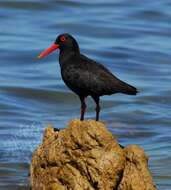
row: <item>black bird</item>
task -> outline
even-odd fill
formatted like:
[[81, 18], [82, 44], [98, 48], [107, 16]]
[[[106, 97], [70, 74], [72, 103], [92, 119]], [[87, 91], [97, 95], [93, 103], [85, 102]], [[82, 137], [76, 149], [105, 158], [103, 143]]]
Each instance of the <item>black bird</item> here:
[[80, 120], [84, 120], [84, 114], [86, 109], [85, 98], [90, 95], [96, 103], [96, 120], [99, 121], [100, 104], [99, 106], [100, 96], [109, 95], [117, 93], [122, 93], [130, 95], [136, 95], [138, 90], [134, 87], [122, 81], [115, 76], [105, 67], [101, 64], [91, 59], [80, 53], [79, 45], [75, 39], [69, 34], [65, 33], [58, 36], [56, 40], [53, 45], [46, 50], [41, 53], [37, 58], [41, 58], [45, 56], [59, 47], [60, 52], [59, 56], [59, 60], [61, 71], [62, 78], [67, 86], [74, 92], [79, 96], [81, 103], [81, 115]]

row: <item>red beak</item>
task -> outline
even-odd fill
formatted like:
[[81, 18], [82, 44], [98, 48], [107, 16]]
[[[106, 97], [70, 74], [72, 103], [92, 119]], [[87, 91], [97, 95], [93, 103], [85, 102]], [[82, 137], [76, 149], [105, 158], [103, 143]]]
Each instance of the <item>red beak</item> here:
[[57, 44], [52, 44], [50, 47], [38, 55], [37, 58], [43, 58], [44, 57], [55, 50], [59, 48], [59, 45]]

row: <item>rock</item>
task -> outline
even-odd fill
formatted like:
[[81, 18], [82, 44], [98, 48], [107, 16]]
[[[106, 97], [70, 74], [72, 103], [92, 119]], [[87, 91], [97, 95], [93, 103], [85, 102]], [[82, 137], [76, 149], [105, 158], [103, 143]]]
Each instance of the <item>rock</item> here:
[[153, 184], [152, 178], [148, 169], [148, 164], [147, 166], [148, 161], [147, 157], [145, 154], [143, 149], [136, 145], [129, 145], [124, 149], [126, 157], [126, 161], [124, 170], [122, 178], [119, 185], [118, 190], [155, 190], [156, 188]]
[[142, 149], [135, 145], [129, 145], [123, 149], [118, 143], [114, 136], [108, 131], [103, 123], [92, 120], [84, 121], [74, 120], [70, 122], [68, 127], [59, 131], [54, 130], [52, 126], [49, 126], [45, 131], [43, 142], [36, 150], [33, 154], [30, 169], [30, 183], [32, 190], [154, 190], [156, 189], [153, 183], [152, 178], [148, 170], [147, 163], [147, 158]]

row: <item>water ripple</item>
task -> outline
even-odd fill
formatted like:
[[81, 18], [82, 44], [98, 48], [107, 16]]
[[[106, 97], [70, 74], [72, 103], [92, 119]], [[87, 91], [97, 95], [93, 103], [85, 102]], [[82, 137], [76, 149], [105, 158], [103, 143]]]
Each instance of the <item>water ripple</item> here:
[[[0, 80], [0, 174], [0, 189], [7, 189], [11, 190], [18, 189], [27, 189], [28, 180], [27, 174], [32, 151], [40, 142], [44, 128], [50, 123], [54, 124], [56, 127], [63, 128], [71, 118], [78, 118], [80, 103], [78, 98], [66, 87], [61, 79], [60, 68], [58, 62], [58, 53], [54, 53], [37, 63], [31, 60], [52, 43], [54, 42], [57, 34], [64, 32], [70, 33], [76, 37], [80, 45], [81, 51], [90, 57], [102, 63], [112, 71], [115, 75], [138, 88], [140, 92], [136, 97], [121, 95], [103, 96], [101, 102], [102, 106], [101, 119], [106, 122], [110, 129], [118, 138], [121, 144], [125, 145], [135, 143], [143, 147], [150, 158], [149, 165], [157, 185], [158, 189], [171, 190], [171, 184], [170, 162], [171, 154], [171, 140], [170, 136], [171, 132], [171, 116], [170, 112], [171, 108], [171, 92], [170, 88], [171, 74], [170, 54], [171, 44], [170, 40], [171, 34], [171, 28], [170, 24], [171, 20], [171, 4], [169, 0], [150, 1], [148, 0], [141, 1], [137, 0], [133, 1], [115, 0], [101, 1], [75, 1], [71, 0], [47, 1], [19, 0], [17, 1], [5, 0], [0, 1], [0, 19], [1, 23], [0, 36], [1, 43], [0, 50], [1, 61]], [[87, 100], [88, 107], [86, 118], [95, 118], [94, 103], [89, 97]]]

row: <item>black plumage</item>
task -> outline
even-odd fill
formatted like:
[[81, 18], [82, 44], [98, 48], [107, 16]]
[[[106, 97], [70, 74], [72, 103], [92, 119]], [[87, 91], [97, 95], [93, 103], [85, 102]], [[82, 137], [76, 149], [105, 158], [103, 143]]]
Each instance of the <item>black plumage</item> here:
[[122, 93], [130, 95], [136, 95], [138, 90], [134, 87], [122, 81], [115, 76], [105, 67], [101, 64], [91, 59], [80, 53], [80, 50], [77, 42], [71, 35], [67, 34], [61, 34], [56, 38], [55, 44], [59, 45], [60, 53], [59, 57], [59, 61], [61, 69], [62, 78], [67, 86], [74, 92], [78, 95], [81, 101], [81, 115], [80, 119], [84, 121], [84, 115], [86, 107], [85, 98], [90, 95], [94, 100], [96, 104], [96, 120], [99, 120], [100, 105], [99, 104], [100, 96], [113, 94], [118, 93]]

